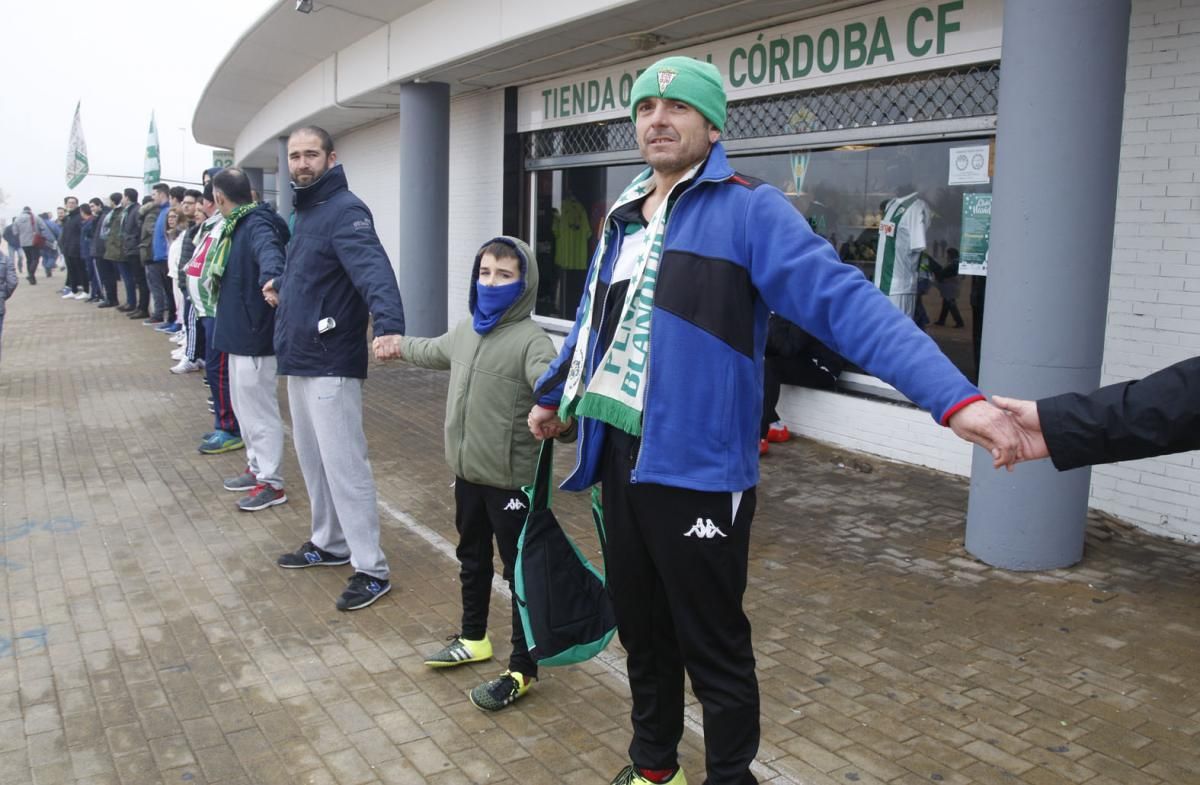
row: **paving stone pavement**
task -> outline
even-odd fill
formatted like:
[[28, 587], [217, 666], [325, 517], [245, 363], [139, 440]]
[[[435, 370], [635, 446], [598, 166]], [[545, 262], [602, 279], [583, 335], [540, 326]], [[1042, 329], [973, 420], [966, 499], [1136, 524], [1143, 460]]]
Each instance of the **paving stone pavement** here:
[[[258, 513], [239, 513], [219, 482], [242, 469], [242, 453], [204, 457], [194, 447], [211, 424], [199, 375], [172, 376], [165, 338], [110, 311], [59, 299], [47, 283], [22, 286], [8, 306], [0, 380], [0, 782], [4, 785], [227, 785], [413, 783], [606, 783], [626, 759], [629, 702], [618, 646], [582, 666], [548, 670], [522, 702], [498, 714], [482, 714], [467, 701], [466, 690], [503, 669], [495, 662], [433, 672], [421, 664], [457, 627], [459, 609], [452, 496], [440, 442], [446, 376], [398, 365], [372, 366], [364, 413], [396, 588], [370, 609], [341, 614], [332, 607], [350, 568], [284, 572], [273, 558], [306, 539], [310, 509], [289, 440], [285, 472], [290, 502]], [[1084, 562], [1071, 569], [1029, 575], [994, 570], [973, 560], [961, 547], [966, 496], [964, 480], [796, 440], [773, 448], [763, 465], [746, 603], [753, 622], [762, 697], [763, 740], [755, 772], [772, 785], [991, 783], [1122, 785], [1200, 782], [1200, 549], [1115, 528], [1090, 536]], [[559, 492], [555, 505], [587, 552], [597, 553], [584, 497]], [[693, 701], [680, 755], [694, 784], [704, 780], [698, 708]], [[493, 595], [491, 638], [507, 642], [507, 599]]]

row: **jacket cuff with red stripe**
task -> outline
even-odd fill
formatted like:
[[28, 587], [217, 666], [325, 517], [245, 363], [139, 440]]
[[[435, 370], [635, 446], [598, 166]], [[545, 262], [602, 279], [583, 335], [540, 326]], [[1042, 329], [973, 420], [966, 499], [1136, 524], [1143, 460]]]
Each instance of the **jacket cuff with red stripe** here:
[[980, 393], [969, 397], [950, 407], [943, 416], [940, 422], [944, 426], [948, 426], [949, 422], [953, 415], [970, 404], [980, 401], [986, 401], [986, 397]]

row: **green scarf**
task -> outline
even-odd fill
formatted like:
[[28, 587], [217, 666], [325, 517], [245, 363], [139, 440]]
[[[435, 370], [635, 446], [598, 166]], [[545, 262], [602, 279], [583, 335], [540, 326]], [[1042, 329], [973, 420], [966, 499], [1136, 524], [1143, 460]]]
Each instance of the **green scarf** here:
[[669, 210], [677, 189], [691, 181], [701, 167], [703, 161], [692, 167], [677, 183], [655, 211], [646, 230], [648, 234], [644, 252], [637, 258], [612, 342], [584, 390], [582, 382], [587, 356], [600, 267], [605, 256], [609, 236], [614, 233], [613, 214], [622, 206], [645, 197], [655, 189], [651, 169], [644, 170], [622, 193], [608, 213], [588, 279], [587, 294], [577, 320], [577, 340], [558, 415], [564, 420], [571, 416], [593, 417], [633, 435], [641, 435], [649, 357], [651, 317]]
[[225, 219], [223, 228], [219, 236], [205, 261], [204, 271], [201, 275], [210, 279], [213, 296], [214, 311], [219, 292], [220, 279], [223, 275], [227, 265], [233, 237], [234, 231], [240, 219], [257, 207], [257, 203], [252, 202], [236, 207]]

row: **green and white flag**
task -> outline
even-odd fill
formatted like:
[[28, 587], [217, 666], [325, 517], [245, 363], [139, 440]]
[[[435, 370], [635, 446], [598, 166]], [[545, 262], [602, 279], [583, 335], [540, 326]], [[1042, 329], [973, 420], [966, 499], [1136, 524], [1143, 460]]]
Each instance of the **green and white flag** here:
[[146, 190], [150, 189], [153, 185], [161, 180], [161, 163], [160, 159], [158, 135], [153, 112], [152, 113], [147, 140], [144, 163], [144, 182]]
[[80, 102], [77, 102], [73, 123], [71, 129], [66, 159], [66, 182], [69, 188], [74, 188], [82, 182], [89, 172], [89, 165], [86, 146], [82, 129], [80, 113]]

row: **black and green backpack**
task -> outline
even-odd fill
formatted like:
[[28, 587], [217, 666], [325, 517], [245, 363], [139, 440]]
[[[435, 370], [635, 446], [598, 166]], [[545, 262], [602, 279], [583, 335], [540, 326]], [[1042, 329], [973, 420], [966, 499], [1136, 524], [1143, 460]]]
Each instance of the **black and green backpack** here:
[[[595, 568], [561, 527], [550, 507], [552, 477], [553, 439], [543, 442], [533, 485], [524, 489], [529, 501], [529, 511], [519, 539], [514, 578], [514, 591], [529, 653], [539, 665], [552, 666], [575, 664], [594, 657], [605, 648], [616, 632], [616, 619], [604, 576]], [[606, 539], [598, 488], [593, 488], [592, 513], [603, 559], [606, 554]]]

